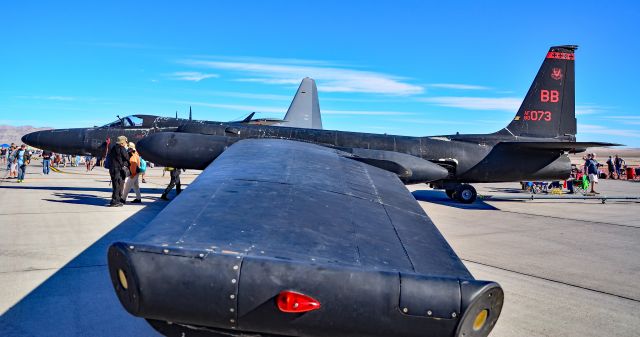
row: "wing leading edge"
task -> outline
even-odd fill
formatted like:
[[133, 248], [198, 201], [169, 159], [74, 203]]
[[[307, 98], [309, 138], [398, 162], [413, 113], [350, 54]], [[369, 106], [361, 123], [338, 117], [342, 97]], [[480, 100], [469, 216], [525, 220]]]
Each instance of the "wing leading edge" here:
[[[480, 330], [486, 337], [497, 319], [502, 305], [503, 292], [496, 283], [475, 280], [396, 175], [344, 157], [340, 151], [300, 142], [270, 139], [249, 139], [234, 144], [209, 166], [190, 187], [161, 212], [140, 234], [130, 241], [113, 244], [109, 251], [110, 274], [120, 301], [130, 313], [151, 320], [154, 327], [164, 333], [185, 332], [194, 326], [223, 331], [249, 332], [272, 335], [304, 335], [439, 336], [472, 331], [470, 323], [481, 310], [491, 310], [490, 322]], [[283, 290], [295, 290], [309, 295], [321, 301], [322, 308], [296, 320], [278, 311], [274, 298]]]

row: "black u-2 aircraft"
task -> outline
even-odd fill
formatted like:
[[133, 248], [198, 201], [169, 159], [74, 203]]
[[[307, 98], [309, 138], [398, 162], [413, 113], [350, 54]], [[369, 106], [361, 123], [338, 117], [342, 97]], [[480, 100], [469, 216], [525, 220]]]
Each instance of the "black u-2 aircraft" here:
[[571, 170], [567, 152], [614, 144], [575, 142], [576, 126], [574, 103], [574, 46], [551, 47], [515, 119], [505, 128], [492, 134], [413, 137], [334, 131], [311, 128], [196, 121], [179, 125], [173, 132], [155, 132], [138, 141], [137, 148], [145, 158], [157, 163], [175, 167], [205, 169], [189, 188], [167, 206], [139, 234], [125, 242], [112, 243], [108, 251], [109, 271], [118, 299], [129, 313], [146, 319], [156, 329], [167, 336], [487, 336], [494, 327], [502, 309], [504, 293], [496, 282], [475, 280], [403, 184], [425, 182], [446, 190], [449, 195], [467, 203], [475, 199], [475, 190], [468, 183], [566, 178]]
[[313, 129], [248, 125], [233, 125], [221, 122], [197, 122], [180, 125], [174, 133], [160, 132], [137, 144], [142, 154], [154, 162], [166, 165], [197, 169], [204, 169], [225, 150], [233, 144], [243, 139], [278, 139], [298, 141], [316, 144], [342, 151], [342, 155], [397, 174], [405, 184], [420, 183], [429, 183], [435, 188], [445, 189], [449, 196], [465, 203], [474, 202], [477, 191], [468, 183], [522, 181], [564, 179], [569, 176], [571, 167], [567, 153], [585, 151], [588, 147], [617, 145], [609, 143], [576, 142], [574, 51], [578, 46], [558, 46], [550, 49], [520, 108], [509, 125], [501, 130], [490, 134], [445, 135], [441, 136], [413, 137]]

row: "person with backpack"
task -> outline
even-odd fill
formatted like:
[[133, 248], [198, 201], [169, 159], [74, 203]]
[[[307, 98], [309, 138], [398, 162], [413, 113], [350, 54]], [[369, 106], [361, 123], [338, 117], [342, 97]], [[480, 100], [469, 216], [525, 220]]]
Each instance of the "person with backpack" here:
[[110, 174], [112, 186], [112, 195], [109, 207], [119, 207], [123, 206], [122, 193], [123, 195], [124, 182], [125, 178], [130, 175], [130, 169], [129, 154], [126, 148], [127, 144], [127, 138], [124, 136], [119, 136], [116, 143], [108, 152], [105, 162], [105, 168], [108, 168]]
[[132, 187], [136, 194], [136, 198], [130, 203], [141, 203], [141, 197], [139, 183], [139, 178], [141, 159], [138, 154], [136, 150], [135, 144], [133, 142], [129, 142], [128, 147], [128, 152], [130, 157], [129, 162], [130, 176], [127, 177], [125, 181], [124, 188], [122, 196], [123, 203], [126, 203], [127, 197]]
[[28, 153], [26, 149], [26, 145], [22, 144], [20, 148], [21, 149], [16, 150], [15, 153], [15, 163], [17, 164], [18, 172], [17, 178], [17, 182], [20, 183], [24, 182], [25, 172], [26, 174], [26, 168], [28, 160]]
[[139, 165], [140, 178], [142, 183], [146, 183], [145, 177], [146, 171], [148, 164], [141, 156], [140, 158], [140, 167]]

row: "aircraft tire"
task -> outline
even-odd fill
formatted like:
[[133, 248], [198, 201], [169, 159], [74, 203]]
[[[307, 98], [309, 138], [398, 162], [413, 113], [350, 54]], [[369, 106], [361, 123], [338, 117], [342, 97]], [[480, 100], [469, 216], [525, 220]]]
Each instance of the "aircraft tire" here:
[[455, 189], [446, 189], [445, 192], [447, 196], [451, 199], [455, 199]]
[[456, 200], [462, 203], [468, 204], [472, 203], [476, 200], [477, 196], [477, 192], [475, 188], [472, 186], [468, 184], [463, 184], [458, 187], [455, 192], [455, 196]]

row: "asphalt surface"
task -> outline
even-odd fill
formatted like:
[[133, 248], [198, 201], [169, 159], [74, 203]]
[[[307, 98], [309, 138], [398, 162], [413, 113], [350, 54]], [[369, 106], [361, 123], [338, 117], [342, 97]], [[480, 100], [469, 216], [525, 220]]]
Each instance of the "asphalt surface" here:
[[[463, 205], [448, 199], [443, 192], [430, 190], [422, 184], [408, 187], [477, 279], [497, 280], [505, 290], [505, 305], [499, 321], [491, 336], [640, 336], [640, 202], [609, 200], [604, 204], [597, 200], [479, 201], [471, 205]], [[133, 236], [167, 204], [157, 199], [170, 179], [159, 169], [151, 169], [142, 188], [143, 204], [128, 204], [120, 208], [106, 208], [110, 195], [107, 172], [99, 167], [88, 173], [82, 168], [61, 168], [65, 173], [40, 174], [39, 161], [28, 168], [26, 181], [20, 184], [12, 180], [0, 179], [0, 336], [157, 336], [145, 321], [127, 314], [119, 303], [111, 286], [106, 266], [106, 249], [110, 242]], [[598, 188], [606, 195], [640, 195], [640, 182], [603, 181]], [[517, 184], [476, 184], [480, 194], [499, 196], [522, 196]], [[194, 179], [197, 172], [188, 171], [180, 177], [185, 185]], [[0, 170], [0, 177], [5, 177], [6, 171]]]
[[[475, 277], [499, 282], [505, 291], [505, 304], [500, 318], [491, 336], [640, 336], [640, 202], [607, 200], [605, 204], [598, 200], [479, 201], [468, 206], [450, 200], [440, 191], [424, 190], [424, 185], [409, 186], [425, 210]], [[640, 196], [640, 181], [633, 182], [604, 180], [596, 188], [602, 194], [610, 197], [621, 196]], [[476, 184], [479, 194], [504, 198], [525, 196], [517, 183], [499, 184]]]

